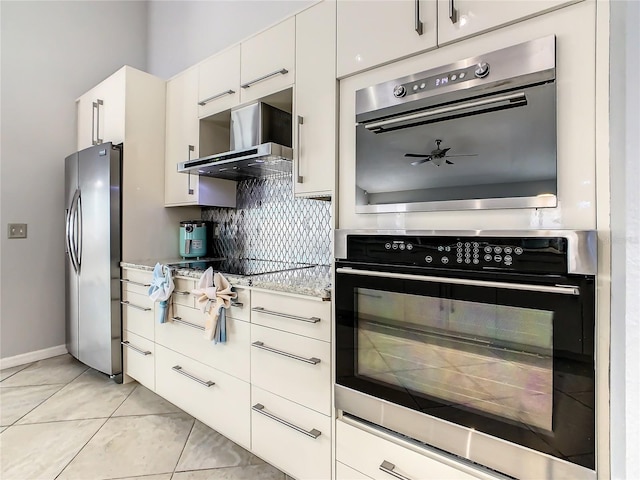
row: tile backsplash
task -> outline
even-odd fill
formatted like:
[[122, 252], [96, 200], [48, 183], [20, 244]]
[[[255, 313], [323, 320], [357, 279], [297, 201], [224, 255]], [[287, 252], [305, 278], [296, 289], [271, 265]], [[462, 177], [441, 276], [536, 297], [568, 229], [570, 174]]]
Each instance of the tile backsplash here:
[[237, 183], [237, 209], [208, 207], [202, 209], [202, 220], [218, 223], [218, 238], [213, 240], [218, 252], [226, 258], [254, 258], [273, 261], [310, 263], [315, 264], [330, 265], [332, 253], [331, 236], [331, 202], [293, 197], [291, 173], [262, 178], [242, 181]]

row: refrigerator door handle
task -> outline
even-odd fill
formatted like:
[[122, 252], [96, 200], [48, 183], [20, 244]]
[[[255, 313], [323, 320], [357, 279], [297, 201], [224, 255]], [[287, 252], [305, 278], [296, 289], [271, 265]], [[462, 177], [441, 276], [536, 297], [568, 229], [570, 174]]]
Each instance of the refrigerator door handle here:
[[76, 234], [77, 201], [79, 197], [80, 191], [79, 189], [76, 189], [73, 196], [70, 207], [69, 212], [68, 234], [69, 242], [69, 251], [70, 257], [74, 270], [78, 275], [79, 271], [77, 257]]
[[81, 193], [78, 189], [78, 197], [76, 203], [76, 220], [78, 227], [78, 242], [76, 246], [76, 259], [78, 271], [79, 272], [81, 268], [83, 239], [82, 206]]

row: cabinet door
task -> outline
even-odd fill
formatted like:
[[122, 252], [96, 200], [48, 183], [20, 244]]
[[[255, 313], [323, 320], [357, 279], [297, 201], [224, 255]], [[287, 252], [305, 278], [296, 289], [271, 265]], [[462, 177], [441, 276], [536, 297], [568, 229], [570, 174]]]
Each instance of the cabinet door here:
[[441, 45], [483, 32], [539, 14], [543, 13], [580, 0], [527, 0], [515, 1], [493, 0], [438, 0], [438, 43]]
[[245, 103], [285, 89], [294, 83], [295, 49], [295, 17], [291, 17], [277, 25], [241, 43], [241, 103]]
[[166, 135], [165, 174], [165, 206], [201, 205], [235, 207], [235, 182], [177, 172], [177, 163], [199, 157], [199, 128], [198, 109], [203, 107], [198, 106], [198, 84], [199, 70], [193, 68], [167, 82]]
[[198, 69], [197, 101], [193, 103], [198, 109], [197, 115], [201, 118], [229, 109], [239, 104], [240, 100], [240, 45], [236, 45], [200, 63]]
[[435, 48], [437, 44], [436, 31], [436, 0], [383, 0], [374, 2], [356, 0], [352, 1], [339, 1], [337, 7], [337, 74], [339, 78], [420, 52]]
[[102, 82], [96, 89], [98, 107], [97, 112], [99, 121], [96, 127], [96, 131], [98, 136], [98, 143], [107, 142], [111, 142], [117, 144], [123, 143], [125, 139], [125, 130], [126, 126], [125, 121], [126, 85], [126, 67], [123, 67], [115, 73]]
[[296, 16], [296, 68], [295, 107], [296, 115], [294, 122], [296, 135], [295, 142], [294, 193], [299, 196], [330, 196], [334, 190], [336, 161], [336, 97], [337, 85], [335, 73], [336, 38], [336, 2], [328, 0], [314, 6]]
[[77, 150], [79, 151], [90, 147], [95, 144], [96, 138], [95, 127], [96, 116], [95, 118], [96, 109], [93, 103], [94, 102], [92, 92], [90, 91], [80, 97], [76, 102], [77, 114]]

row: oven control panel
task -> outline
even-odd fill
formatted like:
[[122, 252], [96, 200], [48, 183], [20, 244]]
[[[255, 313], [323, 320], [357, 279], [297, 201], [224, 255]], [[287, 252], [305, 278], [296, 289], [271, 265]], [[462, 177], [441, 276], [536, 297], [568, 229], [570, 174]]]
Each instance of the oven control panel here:
[[435, 237], [353, 236], [348, 239], [348, 260], [355, 261], [404, 265], [423, 267], [474, 270], [499, 270], [528, 273], [538, 272], [551, 273], [567, 273], [567, 242], [565, 238], [555, 237], [530, 237], [526, 238], [492, 237]]

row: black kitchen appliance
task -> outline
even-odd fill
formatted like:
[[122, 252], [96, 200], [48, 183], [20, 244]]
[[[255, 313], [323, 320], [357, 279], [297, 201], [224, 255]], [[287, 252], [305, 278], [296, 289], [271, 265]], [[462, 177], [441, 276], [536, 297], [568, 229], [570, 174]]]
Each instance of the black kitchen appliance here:
[[340, 231], [336, 232], [335, 294], [336, 316], [336, 405], [342, 414], [355, 416], [516, 478], [595, 478], [595, 384], [594, 363], [596, 232], [554, 231], [508, 232]]

